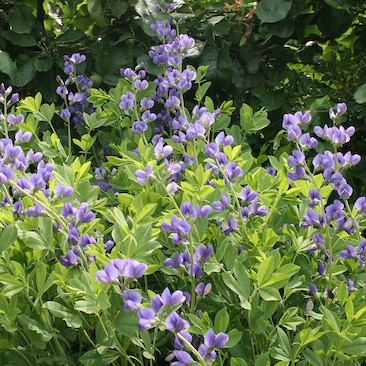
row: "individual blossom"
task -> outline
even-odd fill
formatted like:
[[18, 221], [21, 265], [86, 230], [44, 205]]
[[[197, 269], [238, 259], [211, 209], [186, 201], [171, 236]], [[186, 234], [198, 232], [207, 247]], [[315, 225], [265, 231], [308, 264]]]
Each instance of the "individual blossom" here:
[[98, 270], [95, 274], [95, 278], [97, 282], [109, 284], [114, 282], [118, 283], [118, 279], [120, 275], [120, 274], [119, 270], [112, 264], [110, 263], [105, 265], [103, 270]]
[[229, 199], [226, 195], [222, 194], [221, 197], [220, 201], [215, 201], [212, 203], [212, 207], [214, 211], [219, 212], [221, 212], [225, 210], [229, 205]]
[[174, 214], [171, 218], [171, 223], [165, 221], [162, 223], [162, 227], [163, 231], [170, 233], [175, 233], [175, 235], [173, 235], [172, 240], [174, 244], [178, 244], [182, 242], [186, 236], [190, 233], [191, 229], [191, 225], [185, 220], [179, 220]]
[[366, 197], [362, 196], [363, 197], [360, 197], [355, 201], [354, 206], [356, 209], [358, 213], [363, 213], [361, 214], [366, 215]]
[[355, 247], [351, 245], [347, 245], [347, 249], [346, 250], [342, 250], [339, 255], [340, 258], [346, 260], [354, 258], [358, 257], [357, 256], [357, 251]]
[[188, 322], [182, 318], [175, 311], [168, 315], [168, 316], [165, 321], [166, 329], [172, 332], [177, 333], [189, 327], [190, 326]]
[[79, 254], [77, 249], [74, 245], [71, 250], [69, 250], [66, 256], [62, 255], [60, 258], [60, 261], [62, 265], [67, 266], [74, 266], [78, 264], [78, 262]]
[[[171, 366], [188, 366], [192, 364], [194, 362], [190, 354], [185, 351], [181, 350], [174, 350], [172, 354], [172, 355], [178, 360], [171, 363]], [[167, 357], [167, 361], [171, 361], [171, 356]]]
[[152, 328], [155, 322], [154, 320], [155, 318], [155, 313], [152, 309], [148, 308], [138, 309], [137, 314], [139, 319], [138, 322], [138, 328], [140, 331], [143, 330]]
[[75, 214], [76, 222], [79, 223], [88, 223], [92, 221], [96, 216], [95, 215], [92, 211], [89, 211], [89, 207], [87, 203], [86, 202], [82, 202], [84, 203], [81, 203], [79, 208], [77, 209], [76, 210]]
[[235, 162], [230, 162], [227, 166], [225, 172], [225, 178], [229, 181], [233, 183], [235, 183], [237, 177], [243, 176], [244, 174], [243, 170], [239, 167], [237, 165]]
[[212, 289], [212, 285], [213, 284], [209, 283], [206, 285], [205, 286], [204, 282], [200, 282], [196, 287], [195, 290], [196, 294], [203, 297], [207, 296], [211, 291]]
[[7, 122], [11, 125], [18, 125], [24, 122], [24, 115], [20, 114], [19, 115], [9, 114], [7, 118]]
[[146, 184], [150, 179], [154, 179], [153, 171], [150, 165], [146, 163], [145, 170], [146, 171], [139, 169], [135, 172], [137, 179], [138, 183], [142, 184]]
[[354, 283], [352, 279], [348, 278], [347, 281], [347, 287], [349, 292], [352, 292], [356, 290], [356, 289], [354, 285]]
[[236, 230], [238, 226], [238, 223], [236, 219], [229, 217], [227, 223], [223, 222], [220, 227], [221, 232], [225, 235], [227, 236], [228, 235], [232, 232]]
[[186, 299], [186, 298], [182, 291], [178, 290], [172, 293], [170, 291], [168, 288], [165, 288], [160, 296], [159, 294], [158, 294], [154, 296], [151, 300], [151, 307], [154, 311], [155, 313], [162, 312], [166, 311], [167, 309], [175, 307], [183, 304]]
[[142, 300], [142, 297], [140, 293], [135, 290], [130, 290], [123, 292], [122, 297], [123, 295], [124, 303], [124, 311], [127, 312], [133, 311], [138, 309], [141, 304]]

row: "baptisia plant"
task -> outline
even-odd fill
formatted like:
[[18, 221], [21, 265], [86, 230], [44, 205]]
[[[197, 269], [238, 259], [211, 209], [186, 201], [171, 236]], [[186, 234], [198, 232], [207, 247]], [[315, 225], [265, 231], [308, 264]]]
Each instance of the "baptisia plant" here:
[[[361, 365], [365, 358], [366, 320], [364, 285], [366, 197], [353, 197], [353, 190], [347, 179], [347, 169], [360, 162], [360, 156], [344, 149], [356, 129], [339, 125], [340, 118], [346, 114], [346, 104], [339, 103], [335, 111], [330, 110], [331, 126], [312, 126], [312, 113], [285, 114], [283, 121], [288, 143], [295, 146], [290, 154], [254, 158], [249, 147], [241, 138], [269, 124], [264, 111], [255, 112], [245, 104], [240, 110], [240, 126], [230, 123], [233, 103], [225, 102], [217, 109], [206, 93], [210, 84], [204, 80], [207, 68], [188, 66], [189, 56], [196, 51], [195, 40], [179, 31], [184, 25], [174, 14], [174, 4], [159, 5], [159, 15], [152, 28], [159, 43], [137, 67], [123, 69], [117, 86], [107, 92], [94, 89], [79, 69], [86, 60], [80, 52], [64, 58], [65, 81], [59, 76], [57, 92], [64, 101], [58, 113], [68, 128], [68, 149], [65, 155], [56, 128], [51, 133], [37, 124], [51, 121], [56, 106], [41, 104], [39, 97], [28, 97], [18, 103], [19, 96], [1, 83], [0, 88], [2, 138], [0, 142], [0, 190], [1, 194], [0, 277], [1, 364], [56, 365], [229, 365]], [[88, 156], [91, 141], [104, 150]], [[73, 141], [84, 152], [79, 156], [73, 156]], [[70, 138], [79, 131], [88, 132], [79, 138]]]

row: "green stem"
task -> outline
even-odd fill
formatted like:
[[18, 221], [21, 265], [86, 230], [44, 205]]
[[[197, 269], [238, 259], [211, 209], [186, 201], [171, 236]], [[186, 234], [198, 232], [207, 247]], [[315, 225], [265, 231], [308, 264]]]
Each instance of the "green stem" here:
[[183, 342], [185, 347], [193, 354], [195, 355], [202, 366], [208, 366], [205, 360], [204, 359], [192, 345], [188, 340], [187, 340], [179, 333], [177, 333], [176, 336]]

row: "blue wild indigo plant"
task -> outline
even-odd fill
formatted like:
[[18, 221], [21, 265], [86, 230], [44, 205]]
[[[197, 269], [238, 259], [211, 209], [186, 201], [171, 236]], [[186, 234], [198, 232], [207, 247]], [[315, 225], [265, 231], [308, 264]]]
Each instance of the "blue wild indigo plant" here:
[[[174, 6], [159, 7], [167, 19], [155, 22], [152, 27], [160, 44], [149, 52], [150, 61], [122, 70], [118, 85], [107, 92], [93, 88], [87, 78], [77, 72], [77, 66], [85, 62], [85, 56], [78, 53], [65, 57], [66, 82], [59, 76], [57, 91], [64, 103], [57, 112], [55, 105], [41, 104], [41, 95], [20, 100], [10, 87], [0, 84], [2, 138], [0, 142], [0, 185], [1, 193], [0, 274], [1, 364], [38, 365], [239, 365], [361, 365], [366, 356], [365, 237], [366, 197], [353, 197], [353, 189], [347, 181], [347, 169], [357, 165], [361, 156], [343, 149], [356, 130], [352, 127], [343, 127], [339, 123], [346, 113], [346, 104], [340, 103], [329, 112], [331, 126], [315, 126], [310, 134], [312, 116], [309, 111], [285, 115], [282, 123], [293, 152], [270, 156], [263, 164], [254, 156], [242, 137], [259, 130], [269, 124], [264, 111], [255, 112], [243, 103], [240, 118], [244, 131], [230, 128], [231, 102], [225, 102], [217, 109], [206, 93], [210, 84], [204, 79], [207, 68], [186, 66], [196, 41], [179, 31], [180, 21], [173, 18]], [[55, 114], [65, 122], [67, 132], [65, 149], [52, 122]], [[186, 92], [194, 93], [196, 105], [187, 107]], [[45, 122], [50, 125], [51, 132], [39, 127]], [[96, 141], [103, 150], [91, 152]], [[79, 131], [86, 132], [79, 138], [71, 138]], [[77, 147], [83, 154], [73, 154]], [[148, 72], [159, 69], [159, 75]]]

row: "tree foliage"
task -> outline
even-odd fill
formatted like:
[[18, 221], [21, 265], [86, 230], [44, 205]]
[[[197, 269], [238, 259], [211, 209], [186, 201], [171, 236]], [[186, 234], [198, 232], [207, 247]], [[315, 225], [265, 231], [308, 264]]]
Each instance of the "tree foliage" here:
[[[350, 123], [357, 124], [359, 136], [355, 140], [355, 148], [362, 153], [365, 131], [366, 101], [366, 57], [364, 52], [366, 45], [366, 4], [360, 0], [343, 1], [339, 0], [316, 1], [312, 0], [261, 0], [256, 3], [239, 0], [232, 2], [205, 0], [179, 2], [178, 16], [186, 21], [180, 25], [182, 32], [187, 32], [197, 40], [197, 47], [190, 60], [195, 66], [204, 65], [210, 66], [205, 78], [215, 84], [210, 96], [218, 103], [229, 97], [233, 98], [239, 116], [240, 106], [244, 102], [256, 109], [263, 107], [268, 111], [272, 122], [263, 133], [264, 141], [252, 140], [264, 150], [270, 146], [272, 150], [281, 149], [284, 140], [276, 134], [281, 123], [281, 115], [301, 108], [317, 111], [314, 123], [326, 120], [329, 107], [337, 102], [346, 101], [350, 112]], [[40, 0], [6, 1], [2, 0], [0, 12], [0, 80], [18, 87], [23, 96], [41, 91], [48, 102], [56, 102], [56, 77], [61, 71], [64, 55], [80, 50], [88, 56], [88, 63], [84, 72], [90, 75], [96, 86], [115, 86], [119, 76], [117, 69], [132, 65], [137, 61], [149, 61], [143, 56], [151, 46], [152, 33], [148, 22], [159, 17], [156, 0], [136, 0], [132, 1], [114, 0], [80, 0], [44, 1]], [[154, 73], [153, 65], [146, 64], [149, 73]]]

